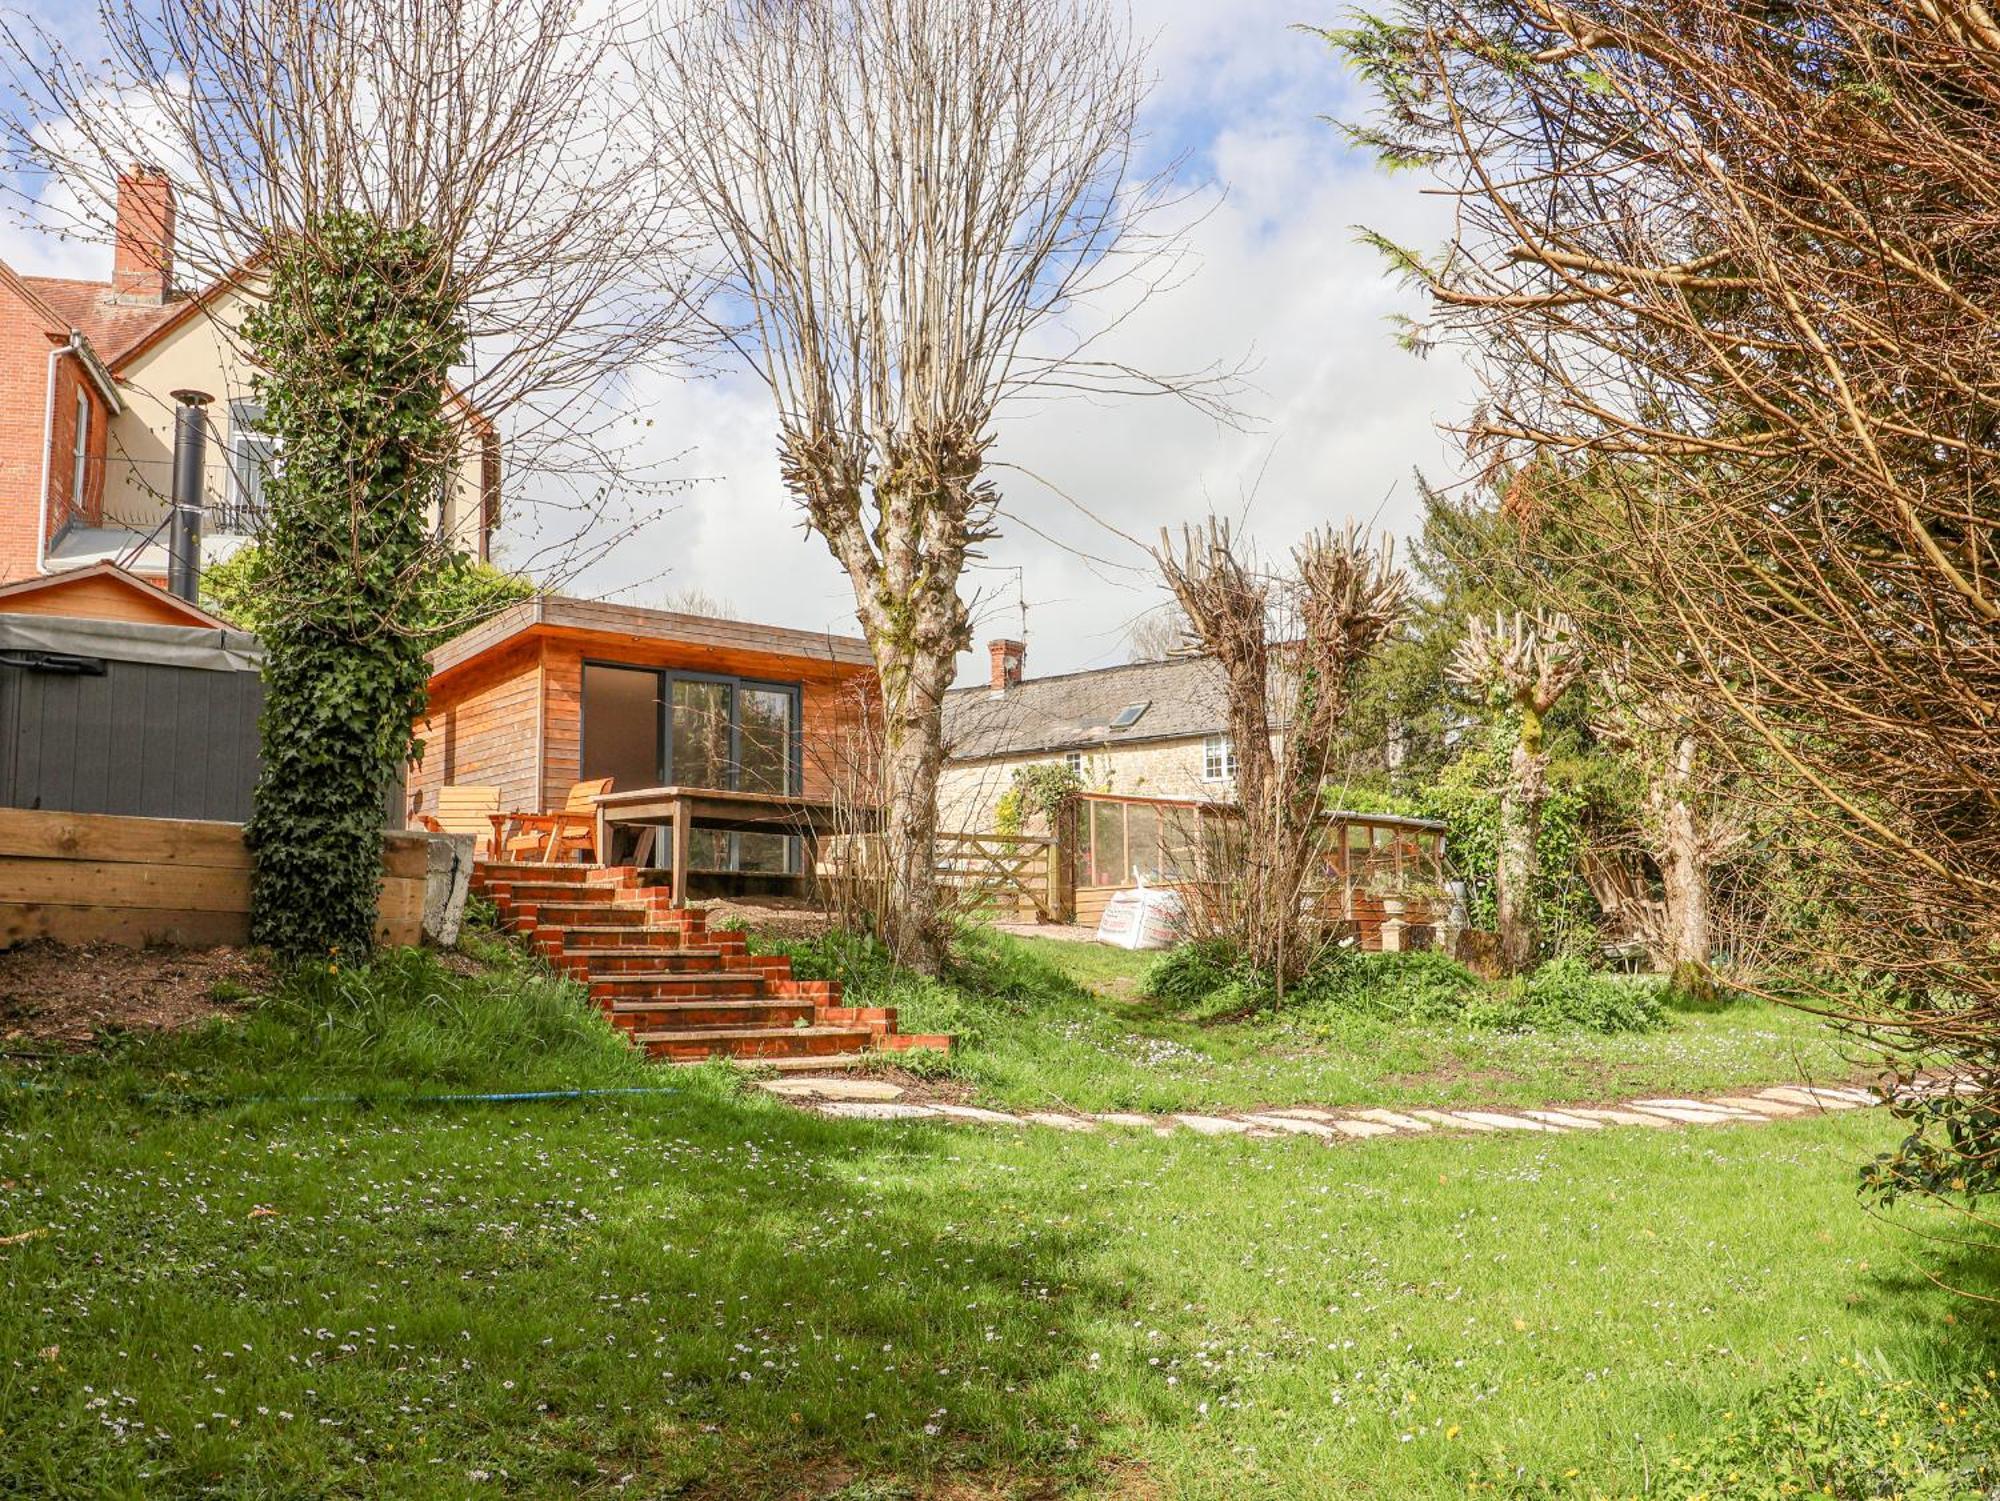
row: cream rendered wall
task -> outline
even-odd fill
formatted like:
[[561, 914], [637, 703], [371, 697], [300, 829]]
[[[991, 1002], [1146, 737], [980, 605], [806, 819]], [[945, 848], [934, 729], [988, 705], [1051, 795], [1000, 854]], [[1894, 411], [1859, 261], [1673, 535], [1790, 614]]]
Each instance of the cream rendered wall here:
[[[126, 409], [110, 422], [104, 508], [105, 523], [149, 532], [164, 519], [170, 491], [175, 407], [170, 392], [185, 388], [211, 394], [208, 461], [205, 469], [204, 500], [211, 507], [227, 502], [231, 401], [253, 399], [253, 364], [234, 333], [257, 291], [254, 283], [247, 291], [229, 290], [218, 297], [207, 311], [192, 317], [151, 348], [121, 367], [118, 377]], [[478, 552], [480, 514], [480, 460], [475, 437], [467, 433], [465, 456], [457, 463], [445, 499], [445, 524], [455, 550]]]
[[[1229, 801], [1235, 796], [1233, 782], [1204, 779], [1204, 736], [1102, 747], [1085, 753], [1080, 773], [1088, 789], [1140, 796], [1196, 800]], [[1015, 768], [1063, 760], [1061, 752], [951, 763], [942, 772], [939, 791], [940, 828], [956, 831], [990, 832], [995, 829], [997, 804], [1010, 785]]]

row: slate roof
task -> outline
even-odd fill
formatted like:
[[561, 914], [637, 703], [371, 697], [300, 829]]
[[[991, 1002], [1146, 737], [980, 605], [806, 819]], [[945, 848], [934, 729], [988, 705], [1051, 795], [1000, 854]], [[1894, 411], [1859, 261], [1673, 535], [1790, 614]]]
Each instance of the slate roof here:
[[[957, 759], [981, 759], [1202, 736], [1224, 732], [1227, 727], [1226, 691], [1220, 666], [1210, 657], [1187, 657], [1028, 679], [998, 695], [985, 685], [954, 690], [945, 698], [944, 733], [947, 755]], [[1128, 729], [1108, 728], [1122, 708], [1144, 701], [1149, 707]]]

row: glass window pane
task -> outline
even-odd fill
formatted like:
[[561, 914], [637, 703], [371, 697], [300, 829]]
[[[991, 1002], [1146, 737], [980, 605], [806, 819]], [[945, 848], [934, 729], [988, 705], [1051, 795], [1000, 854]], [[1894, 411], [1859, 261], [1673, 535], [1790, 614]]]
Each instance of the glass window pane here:
[[793, 871], [792, 851], [795, 841], [794, 836], [766, 833], [744, 833], [737, 836], [738, 870], [745, 872], [772, 874], [784, 874]]
[[1160, 848], [1160, 818], [1158, 808], [1136, 803], [1128, 806], [1126, 830], [1129, 867], [1128, 878], [1143, 876], [1149, 880], [1157, 879], [1161, 867]]
[[793, 695], [789, 690], [767, 687], [743, 686], [738, 695], [740, 761], [738, 783], [740, 790], [771, 793], [787, 793], [792, 789], [793, 733]]
[[730, 785], [731, 695], [729, 684], [691, 680], [675, 680], [672, 685], [671, 756], [671, 780], [674, 785], [725, 789]]
[[1128, 883], [1124, 830], [1124, 806], [1116, 802], [1100, 801], [1091, 804], [1092, 836], [1092, 867], [1090, 884], [1098, 886], [1116, 886]]
[[612, 777], [615, 790], [632, 790], [661, 784], [660, 679], [657, 671], [585, 664], [582, 679], [582, 735], [581, 780]]

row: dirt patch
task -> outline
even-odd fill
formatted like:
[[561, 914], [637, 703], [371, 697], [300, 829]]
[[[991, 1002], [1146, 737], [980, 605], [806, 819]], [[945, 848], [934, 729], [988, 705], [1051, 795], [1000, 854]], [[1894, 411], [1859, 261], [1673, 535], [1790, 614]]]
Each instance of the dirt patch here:
[[832, 926], [830, 915], [820, 906], [804, 898], [769, 897], [750, 899], [722, 899], [696, 900], [691, 906], [706, 913], [710, 927], [737, 926], [781, 942], [817, 938]]
[[40, 941], [0, 953], [0, 1050], [46, 1051], [50, 1044], [70, 1052], [88, 1050], [97, 1034], [109, 1030], [165, 1030], [191, 1026], [218, 1017], [240, 1014], [272, 981], [266, 966], [243, 949], [130, 948], [111, 945], [64, 946]]

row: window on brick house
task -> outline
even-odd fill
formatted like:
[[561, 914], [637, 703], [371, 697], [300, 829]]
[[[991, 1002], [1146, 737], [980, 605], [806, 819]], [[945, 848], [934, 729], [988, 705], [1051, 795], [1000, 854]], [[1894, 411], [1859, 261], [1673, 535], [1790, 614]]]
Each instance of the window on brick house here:
[[73, 460], [72, 481], [69, 494], [69, 504], [72, 512], [83, 513], [86, 505], [85, 487], [87, 474], [88, 449], [90, 422], [90, 404], [87, 392], [79, 386], [76, 394], [75, 427], [73, 442]]
[[1204, 756], [1203, 779], [1209, 781], [1221, 781], [1234, 779], [1238, 771], [1237, 755], [1230, 737], [1224, 733], [1205, 736], [1203, 752]]

